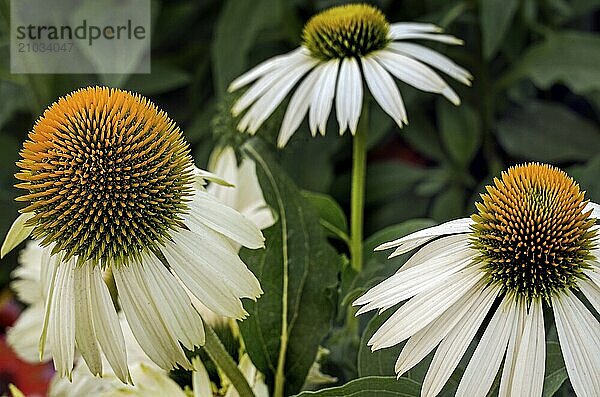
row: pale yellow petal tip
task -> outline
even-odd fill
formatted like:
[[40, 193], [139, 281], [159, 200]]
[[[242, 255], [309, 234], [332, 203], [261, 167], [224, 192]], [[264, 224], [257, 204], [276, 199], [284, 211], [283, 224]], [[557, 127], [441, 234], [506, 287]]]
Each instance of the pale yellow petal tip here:
[[9, 387], [9, 390], [12, 396], [13, 397], [26, 397], [15, 385], [11, 383], [8, 387]]
[[18, 216], [11, 226], [6, 236], [0, 249], [0, 259], [5, 257], [5, 256], [22, 242], [29, 237], [34, 228], [33, 226], [27, 226], [26, 224], [30, 219], [34, 217], [34, 213], [25, 213]]

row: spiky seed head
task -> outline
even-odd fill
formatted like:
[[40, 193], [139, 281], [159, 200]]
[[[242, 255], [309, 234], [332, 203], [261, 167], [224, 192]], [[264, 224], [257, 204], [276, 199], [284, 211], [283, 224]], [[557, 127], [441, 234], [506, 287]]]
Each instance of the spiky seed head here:
[[36, 123], [20, 153], [22, 158], [17, 164], [22, 170], [14, 176], [23, 182], [15, 186], [28, 192], [16, 200], [30, 203], [22, 211], [36, 214], [29, 223], [34, 227], [33, 236], [42, 239], [42, 245], [54, 244], [54, 252], [62, 252], [66, 258], [77, 256], [80, 261], [91, 260], [99, 264], [126, 264], [143, 250], [156, 248], [169, 237], [169, 231], [182, 226], [182, 215], [187, 209], [187, 198], [192, 192], [192, 163], [188, 146], [180, 130], [169, 117], [145, 98], [122, 90], [96, 87], [81, 89], [60, 99], [48, 108]]
[[590, 250], [594, 244], [595, 234], [590, 228], [596, 221], [590, 217], [591, 211], [583, 211], [587, 203], [577, 183], [564, 172], [546, 164], [530, 163], [513, 167], [494, 180], [494, 186], [487, 186], [487, 193], [482, 195], [482, 202], [476, 204], [479, 213], [472, 216], [474, 222], [472, 244], [479, 252], [479, 257], [491, 282], [500, 285], [504, 291], [526, 300], [541, 299], [548, 300], [553, 295], [575, 285], [583, 270], [587, 268], [586, 262], [590, 257]]
[[389, 35], [390, 26], [384, 14], [376, 7], [365, 4], [349, 4], [330, 8], [312, 17], [305, 26], [302, 37], [303, 44], [315, 58], [326, 60], [349, 57], [361, 57], [371, 52], [384, 48], [390, 42]]

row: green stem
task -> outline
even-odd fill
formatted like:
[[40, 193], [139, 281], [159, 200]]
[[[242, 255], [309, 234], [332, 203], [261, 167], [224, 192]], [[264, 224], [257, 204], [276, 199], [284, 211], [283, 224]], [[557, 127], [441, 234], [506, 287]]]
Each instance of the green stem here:
[[352, 268], [357, 272], [362, 271], [363, 253], [363, 226], [364, 210], [365, 180], [367, 153], [367, 141], [366, 143], [368, 124], [368, 105], [366, 100], [361, 113], [360, 121], [355, 135], [353, 141], [353, 156], [351, 190], [351, 231], [350, 242], [351, 264]]
[[205, 324], [205, 331], [206, 337], [204, 349], [211, 359], [225, 374], [233, 386], [237, 391], [240, 397], [256, 397], [244, 376], [240, 371], [235, 362], [225, 349], [217, 335], [209, 325]]

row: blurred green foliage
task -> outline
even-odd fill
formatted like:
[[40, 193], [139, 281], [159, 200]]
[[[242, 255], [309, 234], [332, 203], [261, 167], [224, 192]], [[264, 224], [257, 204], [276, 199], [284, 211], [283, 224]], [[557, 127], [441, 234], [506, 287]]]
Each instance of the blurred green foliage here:
[[[475, 79], [471, 88], [452, 83], [464, 103], [456, 108], [443, 98], [419, 92], [399, 82], [409, 116], [409, 126], [399, 130], [375, 103], [371, 108], [366, 207], [366, 235], [413, 218], [430, 218], [438, 222], [470, 213], [482, 187], [509, 165], [525, 161], [540, 161], [557, 165], [578, 179], [592, 201], [600, 202], [600, 71], [599, 0], [372, 0], [392, 21], [423, 21], [436, 23], [466, 42], [462, 48], [433, 43], [431, 47], [446, 54], [473, 73]], [[43, 110], [59, 97], [82, 86], [99, 85], [119, 86], [148, 96], [180, 125], [188, 138], [199, 166], [204, 167], [215, 142], [212, 119], [220, 112], [222, 127], [223, 103], [232, 103], [225, 90], [231, 80], [264, 59], [297, 47], [304, 22], [317, 11], [345, 1], [311, 0], [185, 0], [174, 2], [152, 1], [152, 73], [147, 75], [11, 75], [9, 64], [9, 1], [0, 0], [0, 235], [2, 239], [17, 214], [15, 165], [22, 142]], [[338, 137], [332, 115], [328, 136], [311, 138], [306, 126], [296, 133], [285, 150], [276, 152], [277, 160], [302, 190], [329, 194], [347, 211], [349, 194], [351, 137]], [[0, 262], [0, 284], [5, 286], [16, 261], [15, 252]], [[334, 374], [342, 379], [356, 376], [356, 367]], [[271, 143], [275, 140], [268, 123], [260, 134]], [[274, 113], [270, 120], [275, 125], [282, 112]], [[307, 197], [318, 204], [319, 196]]]

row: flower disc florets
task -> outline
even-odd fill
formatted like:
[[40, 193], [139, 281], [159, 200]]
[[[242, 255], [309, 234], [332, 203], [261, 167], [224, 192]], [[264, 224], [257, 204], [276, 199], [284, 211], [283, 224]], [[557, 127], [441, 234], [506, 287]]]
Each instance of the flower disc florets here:
[[311, 18], [305, 26], [303, 33], [303, 44], [315, 58], [326, 60], [337, 58], [354, 57], [361, 57], [373, 51], [384, 48], [390, 41], [388, 37], [390, 27], [385, 15], [378, 9], [372, 6], [364, 4], [354, 4], [334, 7], [320, 13]]
[[77, 255], [81, 261], [90, 259], [98, 263], [127, 263], [129, 257], [138, 255], [142, 250], [155, 248], [169, 237], [168, 230], [182, 225], [180, 215], [187, 209], [186, 198], [191, 193], [193, 164], [189, 154], [189, 148], [177, 126], [166, 115], [143, 97], [116, 89], [100, 88], [86, 88], [67, 95], [47, 109], [29, 134], [21, 152], [22, 159], [17, 164], [22, 170], [15, 176], [23, 182], [16, 186], [29, 192], [17, 200], [31, 203], [21, 212], [34, 212], [30, 225], [35, 226], [33, 237], [42, 239], [45, 245], [55, 243], [54, 252], [62, 251], [66, 258]]
[[524, 298], [528, 301], [539, 298], [548, 299], [554, 294], [575, 285], [583, 270], [587, 268], [586, 260], [590, 259], [590, 250], [593, 246], [595, 234], [590, 228], [595, 222], [590, 216], [590, 211], [584, 211], [586, 203], [584, 196], [577, 183], [564, 172], [551, 166], [539, 164], [527, 164], [514, 167], [503, 173], [501, 179], [495, 179], [494, 186], [487, 187], [487, 194], [482, 195], [483, 203], [477, 203], [478, 214], [471, 216], [474, 221], [472, 245], [480, 252], [480, 258], [491, 282], [501, 285], [506, 292], [515, 293], [518, 298]]

